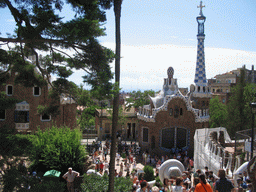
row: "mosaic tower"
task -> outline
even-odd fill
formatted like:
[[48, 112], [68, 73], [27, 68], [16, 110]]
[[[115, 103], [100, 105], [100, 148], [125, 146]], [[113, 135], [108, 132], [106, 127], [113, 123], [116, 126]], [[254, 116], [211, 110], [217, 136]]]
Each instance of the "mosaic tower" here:
[[208, 97], [209, 91], [209, 89], [206, 77], [205, 68], [205, 62], [204, 43], [205, 36], [204, 31], [204, 25], [206, 18], [203, 14], [202, 9], [204, 6], [202, 5], [202, 1], [201, 1], [199, 6], [197, 7], [200, 8], [200, 12], [196, 19], [198, 23], [198, 32], [197, 37], [198, 41], [197, 50], [197, 57], [196, 66], [195, 77], [194, 81], [195, 85], [194, 97]]

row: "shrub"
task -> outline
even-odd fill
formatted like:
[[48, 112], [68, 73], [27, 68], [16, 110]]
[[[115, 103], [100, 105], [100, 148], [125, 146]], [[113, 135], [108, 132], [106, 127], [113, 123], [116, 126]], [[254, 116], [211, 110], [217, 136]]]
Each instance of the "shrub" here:
[[64, 192], [66, 189], [66, 184], [62, 182], [58, 181], [55, 181], [49, 180], [47, 181], [43, 181], [43, 182], [38, 184], [33, 188], [32, 188], [28, 191], [35, 192], [47, 192], [45, 191], [50, 192]]
[[1, 170], [2, 174], [1, 183], [4, 186], [2, 190], [5, 192], [13, 191], [15, 189], [13, 188], [20, 189], [21, 185], [24, 181], [24, 177], [22, 177], [22, 174], [20, 169], [19, 168], [19, 162], [22, 158], [20, 157], [24, 156], [28, 156], [30, 154], [30, 150], [32, 145], [32, 143], [27, 135], [25, 135], [15, 134], [16, 130], [15, 129], [8, 126], [2, 126], [0, 129], [0, 167], [7, 166], [6, 169]]
[[151, 181], [155, 179], [154, 176], [154, 172], [153, 167], [152, 167], [148, 165], [146, 165], [143, 170], [144, 170], [145, 174], [144, 175], [144, 179], [147, 181]]
[[71, 131], [68, 127], [63, 127], [59, 128], [54, 126], [44, 131], [39, 129], [37, 133], [33, 136], [33, 146], [31, 150], [32, 152], [30, 156], [30, 160], [32, 161], [31, 170], [35, 170], [42, 173], [52, 169], [60, 171], [63, 173], [67, 171], [68, 167], [72, 167], [74, 170], [78, 171], [83, 174], [82, 170], [86, 160], [87, 156], [84, 148], [81, 144], [82, 135], [80, 131], [76, 129]]
[[[83, 182], [81, 185], [82, 191], [85, 192], [106, 192], [108, 189], [109, 179], [107, 175], [105, 175], [102, 177], [92, 174], [90, 175], [86, 175], [85, 173]], [[114, 189], [115, 192], [126, 192], [131, 191], [132, 187], [132, 183], [130, 179], [128, 178], [121, 177], [119, 178], [115, 178], [115, 182]]]

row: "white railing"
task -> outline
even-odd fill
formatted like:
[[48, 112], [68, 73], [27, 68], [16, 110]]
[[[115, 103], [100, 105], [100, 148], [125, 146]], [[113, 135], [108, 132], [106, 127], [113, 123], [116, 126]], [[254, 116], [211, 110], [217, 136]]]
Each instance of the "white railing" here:
[[[220, 146], [216, 143], [211, 140], [207, 137], [206, 139], [205, 137], [205, 142], [195, 141], [195, 150], [194, 154], [195, 162], [195, 169], [199, 169], [204, 170], [204, 167], [208, 166], [209, 170], [212, 170], [215, 175], [217, 175], [219, 169], [221, 168], [228, 172], [227, 176], [232, 177], [232, 173], [231, 169], [232, 165], [233, 157], [231, 153], [228, 153], [228, 157], [226, 156], [226, 152], [224, 148]], [[234, 172], [236, 169], [232, 171]]]

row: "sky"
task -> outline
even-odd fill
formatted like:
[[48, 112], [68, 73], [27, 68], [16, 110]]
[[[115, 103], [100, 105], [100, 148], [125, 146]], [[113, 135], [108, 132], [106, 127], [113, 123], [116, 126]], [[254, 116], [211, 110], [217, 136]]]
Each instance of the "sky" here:
[[[197, 32], [197, 25], [196, 18], [199, 14], [199, 0], [123, 0], [121, 18], [121, 76], [120, 85], [122, 91], [143, 90], [152, 89], [156, 91], [162, 89], [163, 79], [167, 77], [167, 70], [171, 65], [174, 69], [174, 78], [177, 78], [179, 87], [188, 87], [194, 83], [195, 70], [196, 66]], [[246, 65], [246, 69], [251, 69], [252, 65], [256, 64], [256, 0], [206, 0], [202, 2], [204, 3], [203, 13], [206, 18], [205, 27], [205, 55], [206, 75], [207, 79], [214, 78], [215, 75], [222, 74]], [[98, 38], [102, 45], [115, 50], [115, 21], [113, 9], [106, 11], [107, 21], [103, 26], [106, 28], [106, 36]], [[14, 22], [10, 13], [5, 9], [0, 9], [0, 31], [3, 34], [8, 31], [11, 33], [14, 27]], [[70, 79], [79, 85], [82, 81], [83, 71], [76, 71]], [[62, 13], [67, 19], [73, 15], [72, 11], [68, 7], [64, 7]], [[111, 64], [114, 73], [114, 63]]]

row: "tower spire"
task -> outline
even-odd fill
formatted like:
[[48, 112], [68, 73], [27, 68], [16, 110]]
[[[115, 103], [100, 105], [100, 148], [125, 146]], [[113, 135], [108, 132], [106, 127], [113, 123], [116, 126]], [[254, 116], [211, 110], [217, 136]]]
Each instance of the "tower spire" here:
[[202, 5], [202, 1], [201, 1], [199, 6], [197, 7], [200, 8], [200, 12], [198, 17], [196, 19], [198, 23], [198, 32], [197, 37], [198, 41], [197, 50], [197, 57], [196, 66], [195, 77], [194, 82], [196, 87], [195, 92], [195, 94], [199, 94], [198, 96], [200, 95], [205, 96], [205, 94], [209, 94], [208, 84], [207, 83], [205, 69], [205, 63], [204, 44], [205, 35], [204, 32], [204, 25], [206, 18], [203, 14], [202, 12], [202, 8], [206, 6]]
[[199, 8], [200, 8], [200, 12], [199, 15], [202, 16], [203, 16], [202, 9], [203, 7], [204, 9], [205, 5], [202, 5], [202, 1], [200, 1], [200, 5], [196, 7]]

